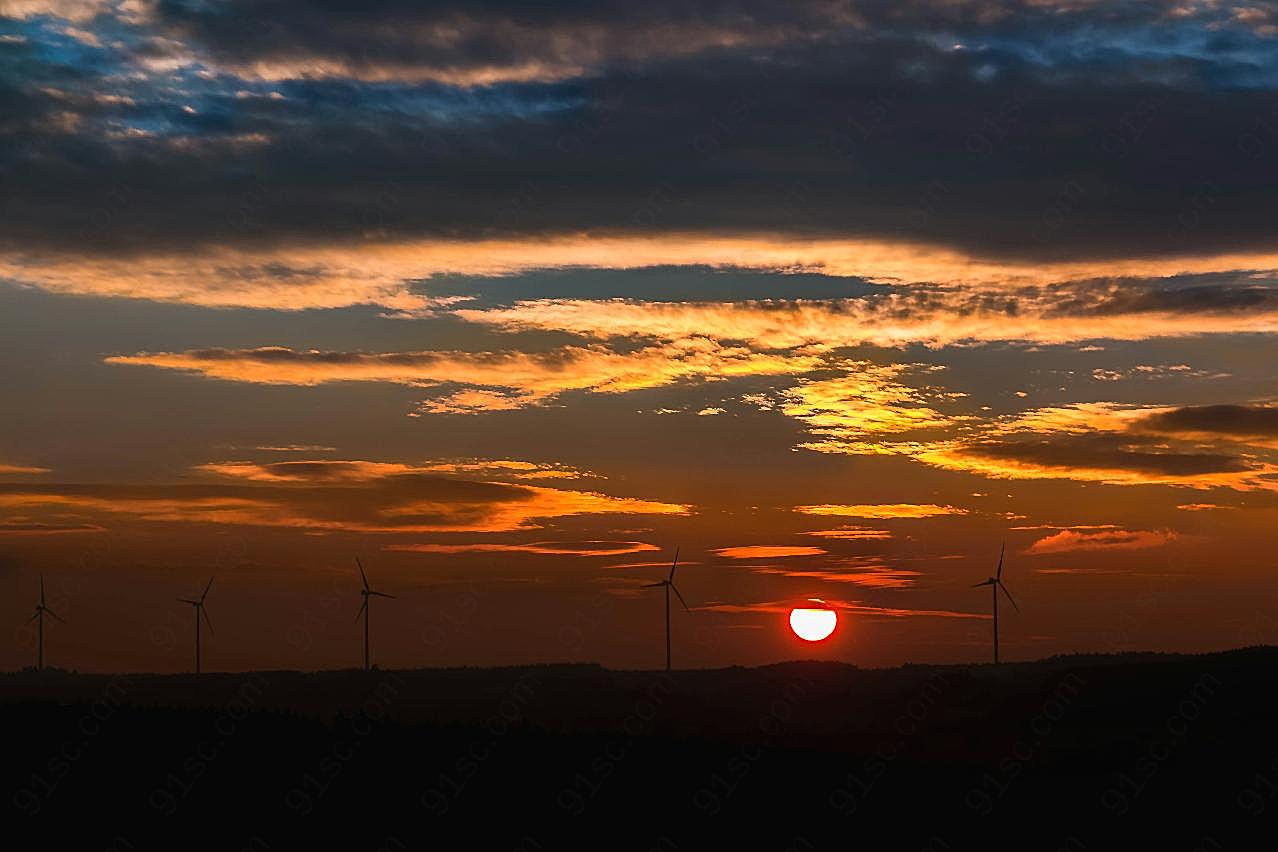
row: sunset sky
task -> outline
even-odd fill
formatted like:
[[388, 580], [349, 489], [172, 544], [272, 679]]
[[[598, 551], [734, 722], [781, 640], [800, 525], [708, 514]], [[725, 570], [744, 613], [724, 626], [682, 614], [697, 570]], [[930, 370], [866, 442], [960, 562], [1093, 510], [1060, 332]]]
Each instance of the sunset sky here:
[[[1272, 3], [1087, 0], [699, 0], [421, 3], [384, 0], [0, 0], [0, 622], [0, 668], [30, 665], [40, 571], [62, 624], [47, 624], [46, 662], [85, 670], [176, 671], [190, 667], [190, 597], [213, 575], [206, 669], [354, 667], [360, 659], [358, 554], [376, 586], [399, 597], [373, 608], [373, 657], [384, 666], [593, 661], [616, 667], [657, 667], [664, 662], [661, 591], [650, 589], [680, 547], [679, 587], [695, 611], [673, 615], [675, 666], [753, 665], [808, 655], [871, 665], [989, 658], [988, 577], [1006, 540], [1006, 581], [1022, 611], [1001, 618], [1004, 660], [1080, 651], [1199, 650], [1278, 641], [1278, 12]], [[823, 645], [804, 645], [786, 627], [785, 612], [812, 596], [840, 609], [840, 630]]]

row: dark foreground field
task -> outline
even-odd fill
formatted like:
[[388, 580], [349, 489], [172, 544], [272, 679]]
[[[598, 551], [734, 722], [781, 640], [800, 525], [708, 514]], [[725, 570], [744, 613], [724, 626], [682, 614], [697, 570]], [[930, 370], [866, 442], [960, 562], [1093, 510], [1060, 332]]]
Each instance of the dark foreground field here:
[[1278, 649], [1262, 648], [1199, 656], [1073, 657], [999, 667], [914, 667], [873, 671], [822, 662], [667, 674], [611, 671], [591, 666], [185, 676], [32, 674], [0, 675], [0, 710], [5, 738], [3, 781], [10, 837], [43, 831], [37, 848], [140, 850], [403, 849], [730, 849], [1077, 850], [1104, 849], [1213, 850], [1269, 848], [1278, 809]]

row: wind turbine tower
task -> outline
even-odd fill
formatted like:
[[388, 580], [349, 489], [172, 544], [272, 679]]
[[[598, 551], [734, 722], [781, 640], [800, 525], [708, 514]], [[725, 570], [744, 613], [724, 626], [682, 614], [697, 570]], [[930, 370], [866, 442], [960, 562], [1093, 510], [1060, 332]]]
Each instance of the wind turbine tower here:
[[356, 562], [359, 569], [363, 586], [361, 593], [363, 600], [360, 610], [356, 617], [357, 622], [362, 614], [364, 621], [364, 652], [363, 667], [365, 671], [370, 670], [370, 636], [369, 621], [370, 609], [369, 602], [371, 597], [382, 597], [394, 599], [395, 596], [371, 589], [365, 571], [357, 556]]
[[44, 577], [41, 573], [40, 582], [40, 593], [39, 602], [36, 606], [32, 618], [27, 622], [36, 621], [38, 626], [37, 647], [37, 670], [43, 670], [44, 636], [44, 617], [46, 613], [58, 621], [65, 623], [65, 621], [46, 605]]
[[670, 621], [670, 594], [672, 590], [686, 611], [691, 611], [679, 591], [673, 583], [678, 561], [679, 548], [676, 548], [673, 562], [667, 579], [654, 583], [646, 584], [644, 588], [665, 587], [665, 611], [666, 671], [671, 671], [671, 644]]
[[205, 607], [206, 598], [213, 581], [211, 577], [198, 600], [178, 598], [178, 601], [192, 605], [194, 609], [195, 667], [195, 674], [201, 674], [201, 618], [202, 616], [212, 636], [214, 631]]
[[1005, 544], [1001, 548], [996, 574], [979, 583], [973, 584], [972, 588], [991, 586], [992, 597], [994, 656], [994, 663], [998, 664], [1000, 660], [999, 653], [999, 598], [998, 593], [1000, 588], [1014, 608], [1019, 614], [1019, 608], [1010, 594], [1001, 577], [1003, 571]]

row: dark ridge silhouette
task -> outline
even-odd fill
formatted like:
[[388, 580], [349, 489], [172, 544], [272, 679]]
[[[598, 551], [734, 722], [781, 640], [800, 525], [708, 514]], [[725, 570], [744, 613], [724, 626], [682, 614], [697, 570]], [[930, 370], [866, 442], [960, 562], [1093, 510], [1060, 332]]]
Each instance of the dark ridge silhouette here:
[[1278, 648], [1264, 647], [1201, 655], [1070, 656], [996, 666], [910, 666], [872, 671], [826, 661], [676, 672], [612, 671], [595, 665], [182, 675], [83, 675], [51, 670], [0, 675], [0, 712], [7, 735], [4, 768], [9, 823], [91, 849], [602, 849], [949, 850], [991, 848], [1058, 850], [1128, 848], [1203, 850], [1259, 848], [1239, 840], [1265, 830], [1277, 802], [1278, 734], [1273, 723]]

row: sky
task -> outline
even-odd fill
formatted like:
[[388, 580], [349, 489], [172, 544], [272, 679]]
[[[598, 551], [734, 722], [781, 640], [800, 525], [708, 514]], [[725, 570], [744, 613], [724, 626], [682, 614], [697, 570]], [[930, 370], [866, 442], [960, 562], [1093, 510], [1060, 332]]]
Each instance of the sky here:
[[[358, 555], [375, 587], [398, 597], [373, 602], [373, 658], [383, 666], [488, 665], [565, 661], [654, 668], [664, 664], [662, 579], [679, 547], [678, 586], [692, 610], [672, 613], [675, 666], [753, 665], [809, 656], [871, 666], [990, 658], [989, 577], [1005, 544], [1005, 580], [1020, 609], [1001, 608], [1002, 658], [1135, 650], [1197, 651], [1277, 641], [1274, 529], [1278, 521], [1278, 234], [1278, 3], [1110, 0], [701, 0], [418, 3], [392, 0], [0, 0], [0, 623], [0, 669], [31, 664], [40, 573], [61, 623], [46, 623], [46, 662], [91, 671], [181, 671], [191, 666], [191, 597], [212, 577], [204, 669], [351, 667], [361, 662]], [[813, 597], [840, 612], [835, 636], [811, 645], [790, 634], [785, 613]]]

